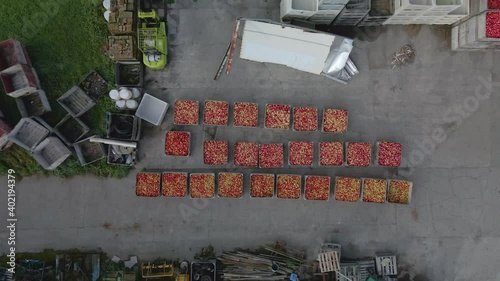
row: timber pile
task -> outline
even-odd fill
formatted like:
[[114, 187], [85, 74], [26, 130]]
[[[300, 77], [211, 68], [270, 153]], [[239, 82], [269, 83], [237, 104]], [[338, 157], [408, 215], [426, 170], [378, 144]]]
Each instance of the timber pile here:
[[247, 281], [255, 281], [259, 280], [266, 281], [281, 280], [288, 279], [291, 273], [297, 272], [300, 266], [306, 263], [304, 259], [273, 248], [271, 247], [265, 246], [260, 254], [252, 254], [244, 251], [230, 252], [223, 253], [218, 259], [224, 264], [223, 275], [224, 280]]

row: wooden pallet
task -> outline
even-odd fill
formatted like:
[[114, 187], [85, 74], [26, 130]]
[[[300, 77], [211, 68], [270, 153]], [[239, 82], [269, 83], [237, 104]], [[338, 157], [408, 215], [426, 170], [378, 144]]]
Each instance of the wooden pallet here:
[[331, 251], [331, 252], [322, 253], [318, 254], [319, 265], [321, 273], [337, 271], [340, 269], [340, 264], [339, 253], [335, 251]]
[[396, 256], [394, 255], [377, 255], [375, 258], [376, 265], [377, 271], [378, 274], [383, 276], [390, 275], [397, 275], [397, 269]]

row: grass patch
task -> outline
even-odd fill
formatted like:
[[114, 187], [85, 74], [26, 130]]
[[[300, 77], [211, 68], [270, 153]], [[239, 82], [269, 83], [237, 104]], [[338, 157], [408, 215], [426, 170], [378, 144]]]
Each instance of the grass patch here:
[[[43, 1], [13, 0], [2, 0], [3, 4], [0, 10], [0, 41], [10, 38], [15, 38], [21, 41], [26, 46], [34, 67], [38, 72], [42, 88], [46, 91], [53, 112], [42, 116], [50, 125], [54, 125], [68, 113], [57, 103], [56, 99], [82, 80], [91, 70], [95, 70], [108, 81], [110, 85], [114, 85], [114, 64], [104, 53], [106, 38], [108, 34], [107, 25], [103, 17], [104, 9], [100, 0], [47, 0]], [[9, 150], [0, 152], [0, 174], [6, 174], [7, 169], [15, 169], [17, 174], [21, 176], [27, 176], [35, 174], [54, 175], [65, 177], [90, 173], [98, 176], [109, 177], [122, 177], [127, 175], [131, 168], [106, 164], [106, 160], [102, 160], [84, 167], [81, 166], [76, 156], [72, 156], [54, 171], [46, 171], [32, 158], [29, 152], [19, 147], [14, 147]], [[92, 133], [98, 133], [105, 136], [105, 111], [114, 111], [113, 103], [105, 97], [98, 101], [97, 105], [83, 116], [82, 120], [92, 129]], [[0, 109], [4, 114], [8, 123], [13, 127], [20, 119], [14, 99], [6, 95], [2, 88], [0, 92]]]

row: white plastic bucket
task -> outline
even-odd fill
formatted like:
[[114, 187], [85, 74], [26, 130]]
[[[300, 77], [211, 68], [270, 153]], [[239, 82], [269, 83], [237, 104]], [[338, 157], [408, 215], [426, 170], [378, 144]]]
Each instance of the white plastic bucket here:
[[132, 100], [127, 100], [126, 103], [126, 107], [129, 109], [136, 109], [138, 106], [138, 102], [136, 100], [130, 99]]
[[109, 97], [114, 100], [118, 100], [120, 99], [120, 95], [118, 91], [119, 90], [113, 89], [109, 92]]
[[126, 106], [126, 101], [124, 100], [118, 100], [117, 102], [116, 100], [116, 104], [115, 102], [117, 108], [122, 109], [124, 109]]
[[124, 88], [126, 89], [121, 89], [119, 93], [120, 94], [120, 98], [126, 100], [133, 98], [132, 97], [132, 92], [128, 89]]

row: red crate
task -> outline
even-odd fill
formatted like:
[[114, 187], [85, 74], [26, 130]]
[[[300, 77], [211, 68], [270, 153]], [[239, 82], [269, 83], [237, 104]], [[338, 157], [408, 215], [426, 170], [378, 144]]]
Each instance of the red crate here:
[[224, 165], [228, 163], [228, 141], [204, 141], [204, 164], [209, 165]]
[[370, 165], [371, 161], [371, 144], [364, 142], [349, 142], [345, 145], [347, 146], [346, 150], [347, 150], [346, 164], [349, 166], [365, 167]]
[[335, 200], [339, 201], [354, 202], [359, 201], [360, 197], [361, 183], [361, 179], [357, 178], [343, 177], [336, 177], [335, 188]]
[[319, 142], [319, 165], [324, 166], [339, 166], [343, 165], [344, 159], [344, 148], [342, 142]]
[[188, 174], [184, 172], [164, 172], [162, 175], [162, 195], [166, 197], [185, 197], [187, 194]]
[[364, 178], [362, 181], [362, 189], [361, 198], [363, 202], [384, 203], [386, 199], [387, 193], [387, 181], [384, 179], [377, 179]]
[[218, 197], [225, 198], [241, 198], [243, 195], [243, 174], [239, 173], [218, 173]]
[[136, 176], [136, 195], [142, 197], [156, 197], [160, 196], [161, 174], [159, 173], [139, 172]]
[[188, 156], [190, 151], [190, 132], [184, 132], [170, 131], [166, 133], [165, 150], [166, 155], [177, 156]]
[[313, 142], [297, 141], [290, 141], [289, 144], [289, 165], [313, 165]]
[[412, 189], [413, 185], [412, 182], [400, 180], [391, 180], [393, 179], [389, 180], [388, 192], [387, 201], [392, 203], [405, 204], [410, 204], [411, 200]]
[[301, 194], [301, 175], [296, 175], [278, 174], [277, 177], [277, 197], [281, 199], [299, 199]]
[[318, 109], [314, 107], [295, 107], [293, 111], [293, 129], [296, 131], [316, 131], [318, 127]]
[[383, 166], [399, 167], [401, 165], [402, 153], [402, 146], [400, 143], [388, 142], [377, 142], [377, 150], [376, 157], [377, 161], [376, 161], [378, 165]]
[[259, 144], [259, 168], [279, 168], [284, 166], [284, 149], [282, 143], [277, 143], [273, 144]]
[[323, 116], [323, 131], [325, 132], [342, 133], [346, 133], [348, 124], [348, 110], [332, 109], [324, 109]]
[[329, 199], [330, 189], [330, 177], [324, 176], [305, 176], [305, 200], [321, 200], [326, 201]]
[[174, 124], [181, 125], [197, 125], [199, 120], [199, 105], [198, 101], [190, 100], [175, 100], [174, 117]]
[[291, 108], [289, 105], [275, 104], [266, 104], [265, 125], [266, 128], [283, 129], [289, 129], [290, 125], [290, 114]]
[[212, 173], [191, 173], [190, 176], [190, 198], [213, 198], [215, 195], [215, 175]]
[[22, 64], [26, 65], [31, 66], [32, 64], [27, 52], [26, 48], [18, 41], [14, 39], [9, 39], [4, 41], [0, 42], [0, 72], [8, 68], [17, 64]]
[[234, 164], [237, 166], [258, 167], [258, 161], [259, 147], [257, 143], [237, 142], [234, 149]]
[[273, 198], [274, 194], [275, 179], [274, 174], [250, 174], [250, 181], [251, 182], [250, 189], [250, 196], [254, 198]]
[[258, 127], [258, 106], [256, 103], [238, 102], [234, 102], [234, 126], [249, 127]]
[[204, 123], [208, 125], [220, 125], [225, 126], [228, 124], [229, 116], [229, 103], [225, 101], [206, 101], [204, 109]]

